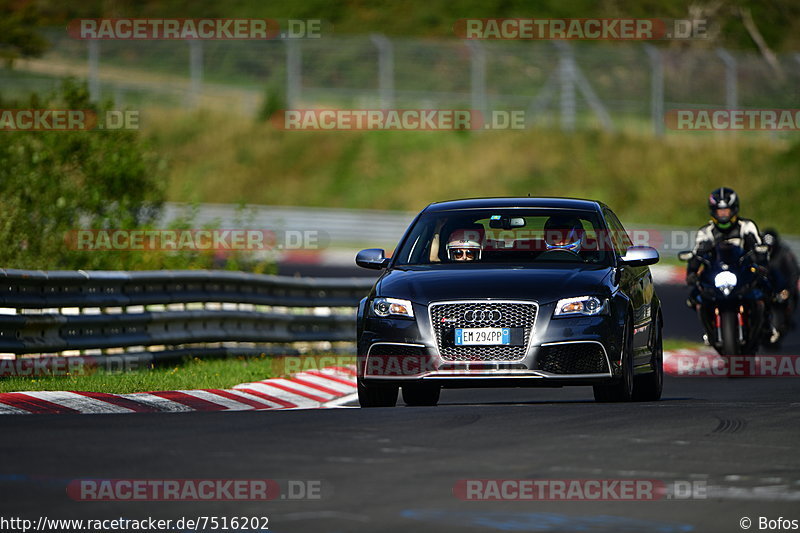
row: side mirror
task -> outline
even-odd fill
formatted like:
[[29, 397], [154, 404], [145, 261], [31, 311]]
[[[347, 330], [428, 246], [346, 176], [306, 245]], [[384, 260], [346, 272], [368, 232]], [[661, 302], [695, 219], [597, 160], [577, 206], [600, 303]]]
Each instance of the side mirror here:
[[679, 260], [687, 262], [687, 261], [691, 260], [694, 255], [692, 251], [682, 251], [678, 253], [678, 258]]
[[651, 247], [643, 246], [634, 246], [627, 248], [626, 253], [621, 259], [621, 263], [626, 266], [634, 266], [634, 267], [651, 265], [657, 263], [660, 258], [657, 250]]
[[769, 245], [763, 244], [758, 244], [760, 245], [755, 245], [754, 250], [756, 253], [760, 254], [764, 254], [768, 253], [770, 248]]
[[372, 248], [374, 249], [364, 249], [357, 253], [356, 260], [356, 264], [361, 267], [371, 269], [376, 269], [376, 270], [384, 268], [389, 264], [390, 259], [386, 258], [384, 250], [382, 249]]

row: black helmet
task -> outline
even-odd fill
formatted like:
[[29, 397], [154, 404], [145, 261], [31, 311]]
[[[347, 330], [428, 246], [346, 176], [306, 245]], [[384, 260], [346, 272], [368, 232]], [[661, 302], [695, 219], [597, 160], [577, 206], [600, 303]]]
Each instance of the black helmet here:
[[544, 225], [544, 236], [545, 244], [547, 249], [565, 249], [577, 252], [580, 248], [581, 241], [583, 236], [583, 226], [580, 220], [574, 216], [564, 215], [556, 215], [549, 218]]
[[[739, 197], [733, 189], [725, 187], [721, 187], [711, 192], [708, 202], [711, 216], [714, 220], [717, 226], [723, 228], [727, 228], [731, 222], [736, 220], [739, 208]], [[723, 217], [717, 216], [717, 210], [730, 208], [730, 215]]]
[[780, 238], [776, 229], [769, 228], [764, 231], [763, 236], [763, 242], [771, 248], [776, 247], [780, 242]]

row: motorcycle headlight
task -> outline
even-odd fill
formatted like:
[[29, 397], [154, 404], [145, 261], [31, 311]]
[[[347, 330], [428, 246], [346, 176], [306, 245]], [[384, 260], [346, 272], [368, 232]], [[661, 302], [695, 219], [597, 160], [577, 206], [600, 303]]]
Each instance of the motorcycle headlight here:
[[577, 315], [592, 316], [609, 313], [609, 308], [608, 299], [602, 299], [592, 296], [578, 297], [558, 300], [553, 316], [573, 316]]
[[410, 301], [401, 299], [389, 298], [384, 298], [380, 297], [373, 300], [371, 305], [373, 313], [379, 317], [383, 317], [396, 316], [400, 317], [413, 318], [414, 316], [412, 305]]
[[715, 286], [723, 292], [726, 296], [730, 294], [737, 284], [738, 280], [736, 275], [732, 272], [728, 271], [722, 271], [715, 276], [714, 281]]

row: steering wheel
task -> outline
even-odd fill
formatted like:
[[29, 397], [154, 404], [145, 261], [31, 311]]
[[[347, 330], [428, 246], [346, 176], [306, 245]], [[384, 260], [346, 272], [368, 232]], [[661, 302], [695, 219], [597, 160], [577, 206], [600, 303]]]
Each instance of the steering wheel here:
[[581, 255], [572, 250], [559, 248], [555, 249], [548, 250], [540, 254], [537, 259], [542, 260], [555, 260], [572, 261], [576, 259], [582, 261]]

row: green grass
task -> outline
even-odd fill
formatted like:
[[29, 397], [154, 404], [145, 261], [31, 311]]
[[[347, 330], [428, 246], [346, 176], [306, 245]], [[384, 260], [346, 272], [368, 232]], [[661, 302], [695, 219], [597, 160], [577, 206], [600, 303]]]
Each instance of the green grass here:
[[700, 226], [708, 219], [706, 200], [709, 191], [724, 184], [736, 188], [742, 199], [742, 215], [787, 233], [796, 233], [795, 201], [800, 195], [800, 143], [793, 137], [771, 141], [768, 136], [708, 135], [673, 132], [660, 139], [650, 135], [582, 130], [571, 133], [542, 129], [474, 133], [452, 132], [311, 132], [279, 131], [271, 125], [229, 115], [146, 110], [146, 130], [169, 161], [169, 200], [384, 209], [417, 211], [430, 202], [474, 196], [566, 196], [592, 198], [608, 203], [628, 225], [654, 224]]
[[32, 377], [12, 376], [0, 378], [0, 392], [63, 390], [86, 391], [113, 393], [125, 393], [168, 390], [230, 388], [237, 384], [267, 379], [302, 370], [335, 364], [352, 364], [351, 358], [341, 357], [332, 358], [324, 356], [310, 357], [271, 357], [263, 355], [259, 357], [246, 358], [242, 357], [222, 359], [190, 359], [175, 365], [143, 368], [121, 372], [98, 369], [77, 374], [57, 376], [38, 376]]

